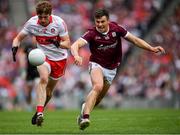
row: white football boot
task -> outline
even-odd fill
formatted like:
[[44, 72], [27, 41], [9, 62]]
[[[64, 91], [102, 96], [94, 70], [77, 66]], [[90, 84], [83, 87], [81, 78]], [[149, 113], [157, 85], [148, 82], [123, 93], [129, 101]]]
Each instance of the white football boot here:
[[36, 122], [37, 126], [42, 126], [43, 120], [43, 113], [38, 113], [37, 115]]
[[87, 119], [83, 119], [83, 110], [84, 112], [85, 103], [83, 103], [82, 106], [81, 110], [81, 114], [77, 117], [77, 123], [79, 127], [80, 130], [84, 130], [86, 128], [90, 125], [90, 120], [86, 118]]

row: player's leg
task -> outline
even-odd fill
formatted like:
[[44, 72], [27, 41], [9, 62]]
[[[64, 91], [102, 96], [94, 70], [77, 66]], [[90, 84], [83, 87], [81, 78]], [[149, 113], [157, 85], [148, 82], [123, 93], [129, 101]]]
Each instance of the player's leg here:
[[45, 107], [50, 100], [52, 96], [53, 91], [58, 81], [59, 80], [54, 80], [50, 78], [49, 79], [46, 89], [46, 100], [44, 106]]
[[[45, 63], [43, 65], [45, 66], [48, 73], [48, 75], [47, 80], [49, 77], [48, 83], [42, 87], [45, 88], [45, 95], [42, 95], [46, 97], [44, 101], [45, 102], [41, 102], [43, 106], [43, 110], [45, 106], [46, 106], [50, 99], [51, 99], [53, 90], [56, 85], [57, 81], [59, 80], [61, 76], [63, 76], [65, 71], [66, 65], [66, 59], [58, 61], [51, 61], [47, 59]], [[33, 115], [36, 116], [36, 115], [37, 114]]]
[[31, 105], [32, 98], [31, 95], [33, 87], [33, 83], [32, 80], [26, 80], [25, 84], [26, 96], [26, 101], [28, 105]]
[[89, 118], [90, 113], [93, 109], [100, 94], [103, 88], [103, 74], [101, 68], [97, 67], [95, 68], [93, 68], [90, 73], [92, 84], [92, 88], [86, 99], [85, 104], [84, 102], [84, 107], [82, 108], [83, 116], [80, 117], [82, 118], [79, 118], [79, 125], [81, 130], [83, 130], [87, 127], [88, 127], [90, 123]]
[[41, 126], [41, 125], [43, 121], [43, 116], [44, 106], [46, 99], [46, 87], [48, 83], [49, 72], [47, 66], [44, 64], [40, 66], [38, 66], [38, 71], [40, 76], [40, 80], [36, 90], [37, 96], [37, 106], [36, 111], [37, 113], [33, 116], [32, 120], [32, 124], [37, 124], [37, 126]]
[[110, 70], [105, 68], [102, 68], [104, 77], [104, 84], [103, 89], [99, 96], [98, 97], [97, 102], [96, 100], [96, 105], [98, 105], [104, 97], [106, 94], [109, 88], [112, 83], [112, 82], [114, 79], [117, 73], [117, 69]]
[[30, 105], [31, 108], [33, 106], [31, 106], [32, 104], [32, 91], [37, 85], [37, 80], [39, 76], [39, 74], [37, 70], [37, 68], [33, 68], [32, 66], [28, 65], [26, 66], [28, 66], [26, 70], [26, 80], [25, 85], [26, 97], [26, 101], [28, 105]]
[[102, 91], [104, 85], [103, 78], [104, 78], [103, 75], [101, 68], [96, 68], [92, 69], [90, 74], [92, 83], [92, 88], [86, 99], [86, 102], [84, 110], [84, 114], [90, 114], [90, 113], [93, 109], [97, 100], [98, 97]]
[[47, 95], [46, 100], [44, 105], [45, 107], [51, 98], [52, 97], [52, 93], [58, 81], [61, 77], [62, 76], [64, 75], [66, 64], [66, 59], [58, 61], [52, 62], [53, 61], [49, 62], [51, 66], [51, 73], [50, 75], [48, 84], [46, 89]]
[[[102, 90], [98, 97], [97, 97], [95, 105], [96, 107], [98, 105], [106, 94], [110, 86], [110, 83], [106, 80], [104, 80], [104, 85]], [[83, 114], [85, 105], [85, 103], [83, 103], [81, 109], [81, 114]]]
[[[101, 101], [106, 94], [110, 86], [109, 82], [106, 80], [104, 82], [104, 86], [101, 93], [99, 95], [96, 100], [95, 106], [97, 106]], [[77, 122], [79, 126], [82, 120], [83, 113], [84, 111], [85, 103], [83, 103], [82, 106], [81, 110], [81, 114], [79, 117], [78, 115]]]
[[[45, 108], [47, 104], [50, 100], [51, 99], [53, 90], [56, 85], [57, 81], [58, 80], [55, 80], [49, 79], [46, 89], [46, 100], [44, 105], [44, 109]], [[36, 121], [37, 115], [37, 111], [32, 118], [32, 123], [33, 125], [37, 124]]]
[[106, 94], [110, 86], [110, 83], [106, 80], [104, 80], [104, 84], [102, 92], [100, 93], [96, 101], [95, 106], [97, 106], [99, 104]]

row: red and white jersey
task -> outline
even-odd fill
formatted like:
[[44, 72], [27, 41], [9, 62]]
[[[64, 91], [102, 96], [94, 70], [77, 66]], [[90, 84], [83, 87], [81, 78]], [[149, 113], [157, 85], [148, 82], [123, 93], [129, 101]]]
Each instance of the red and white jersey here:
[[38, 16], [31, 17], [26, 23], [21, 31], [22, 32], [25, 34], [30, 35], [32, 35], [36, 37], [37, 43], [37, 47], [44, 51], [44, 52], [46, 56], [49, 60], [57, 61], [62, 60], [67, 58], [68, 54], [67, 49], [58, 48], [54, 45], [48, 42], [48, 39], [54, 39], [61, 40], [61, 37], [64, 36], [68, 35], [67, 27], [63, 19], [55, 15], [51, 15], [50, 18], [50, 23], [49, 25], [45, 27], [39, 24], [38, 20]]

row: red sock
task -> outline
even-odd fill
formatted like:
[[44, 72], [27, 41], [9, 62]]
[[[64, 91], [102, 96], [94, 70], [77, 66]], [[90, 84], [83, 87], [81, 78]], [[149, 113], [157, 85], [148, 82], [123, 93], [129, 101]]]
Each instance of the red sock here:
[[44, 110], [44, 106], [37, 106], [36, 110], [38, 114], [40, 111], [42, 113]]

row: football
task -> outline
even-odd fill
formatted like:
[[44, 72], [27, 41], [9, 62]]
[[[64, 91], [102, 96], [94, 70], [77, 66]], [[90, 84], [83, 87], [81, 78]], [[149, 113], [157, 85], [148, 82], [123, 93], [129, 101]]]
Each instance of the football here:
[[31, 50], [28, 55], [28, 59], [31, 65], [38, 66], [44, 63], [45, 61], [46, 56], [45, 56], [44, 52], [40, 49], [36, 48], [36, 49]]

